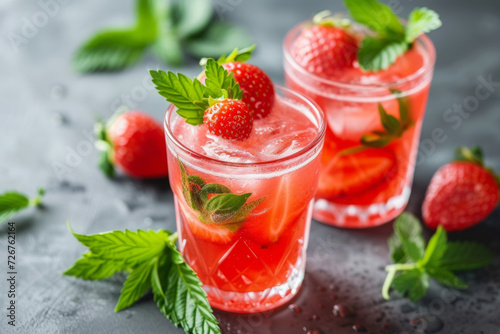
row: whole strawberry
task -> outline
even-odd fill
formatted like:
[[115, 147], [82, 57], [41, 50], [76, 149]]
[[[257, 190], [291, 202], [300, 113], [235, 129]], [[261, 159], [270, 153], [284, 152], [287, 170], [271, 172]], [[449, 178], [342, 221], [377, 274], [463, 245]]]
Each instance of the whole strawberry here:
[[239, 83], [240, 87], [243, 92], [243, 96], [242, 100], [247, 106], [252, 113], [255, 119], [265, 118], [271, 111], [274, 103], [275, 95], [274, 87], [273, 83], [267, 74], [260, 68], [254, 65], [242, 62], [229, 62], [222, 65], [227, 70], [232, 73], [237, 83]]
[[357, 56], [358, 46], [357, 40], [347, 31], [345, 27], [337, 26], [333, 20], [324, 18], [323, 11], [314, 18], [315, 25], [304, 29], [295, 40], [291, 49], [291, 54], [293, 58], [298, 64], [309, 72], [327, 78], [333, 77], [343, 69], [351, 67]]
[[118, 166], [128, 175], [139, 178], [145, 178], [162, 177], [167, 176], [168, 172], [166, 149], [166, 145], [162, 126], [152, 117], [140, 111], [129, 111], [110, 120], [107, 125], [101, 122], [96, 125], [96, 133], [98, 137], [98, 147], [103, 150], [99, 164], [104, 173], [110, 177], [114, 175], [114, 165]]
[[218, 101], [206, 110], [203, 117], [203, 121], [207, 127], [209, 132], [225, 139], [234, 140], [244, 140], [248, 138], [251, 132], [253, 124], [253, 117], [251, 112], [245, 103], [241, 100], [229, 99], [224, 99], [223, 101]]
[[460, 147], [457, 152], [457, 160], [441, 167], [432, 178], [426, 194], [422, 209], [423, 218], [427, 226], [434, 228], [441, 224], [447, 231], [463, 230], [480, 222], [490, 215], [498, 203], [499, 199], [499, 190], [498, 177], [489, 169], [484, 166], [482, 153], [479, 148], [469, 149]]

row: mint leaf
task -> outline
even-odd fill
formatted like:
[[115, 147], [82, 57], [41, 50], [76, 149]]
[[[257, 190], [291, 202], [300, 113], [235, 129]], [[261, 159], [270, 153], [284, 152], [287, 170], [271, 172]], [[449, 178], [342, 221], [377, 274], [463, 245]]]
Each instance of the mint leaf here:
[[226, 54], [230, 52], [235, 48], [243, 48], [252, 44], [252, 40], [246, 31], [239, 27], [227, 22], [216, 21], [212, 21], [212, 23], [206, 27], [204, 31], [197, 35], [184, 40], [186, 49], [188, 52], [198, 58], [209, 57], [216, 58], [223, 54]]
[[389, 291], [392, 284], [400, 294], [408, 293], [410, 300], [418, 300], [424, 296], [429, 284], [429, 276], [444, 285], [462, 289], [467, 288], [467, 284], [454, 275], [452, 271], [475, 269], [485, 266], [491, 263], [493, 259], [493, 254], [486, 246], [469, 242], [452, 242], [448, 243], [446, 233], [443, 227], [439, 226], [436, 233], [431, 237], [423, 255], [424, 243], [421, 234], [420, 222], [412, 215], [407, 213], [402, 213], [396, 220], [394, 227], [395, 233], [388, 241], [391, 252], [391, 256], [395, 264], [386, 266], [387, 275], [382, 288], [382, 295], [386, 300], [390, 299]]
[[185, 118], [187, 123], [194, 125], [202, 124], [205, 108], [199, 104], [204, 98], [205, 87], [196, 79], [192, 80], [183, 74], [176, 75], [170, 71], [166, 73], [166, 72], [159, 70], [149, 70], [156, 88], [161, 96], [165, 97], [167, 101], [173, 104], [178, 108], [177, 112], [181, 117]]
[[360, 48], [358, 51], [358, 61], [362, 69], [366, 71], [378, 71], [386, 69], [395, 62], [397, 58], [408, 50], [408, 44], [404, 41], [377, 38], [373, 37], [365, 37], [362, 41]]
[[[182, 325], [186, 333], [201, 334], [221, 334], [220, 329], [207, 299], [206, 293], [201, 289], [202, 283], [191, 268], [186, 264], [182, 256], [175, 247], [177, 233], [172, 234], [167, 230], [133, 232], [127, 231], [115, 231], [92, 235], [82, 235], [72, 232], [76, 238], [92, 250], [85, 254], [69, 269], [63, 274], [89, 279], [101, 279], [109, 277], [118, 271], [126, 271], [130, 272], [124, 283], [115, 311], [118, 311], [133, 304], [139, 299], [151, 288], [155, 299], [161, 312], [176, 325]], [[131, 244], [132, 242], [138, 250], [136, 252], [123, 246]], [[107, 246], [113, 243], [119, 251], [113, 252]], [[144, 249], [145, 244], [149, 245], [149, 249]], [[126, 258], [127, 253], [131, 258]]]
[[433, 268], [428, 268], [427, 271], [431, 276], [433, 278], [443, 285], [456, 288], [463, 289], [467, 289], [468, 285], [462, 281], [451, 272], [451, 271], [441, 268], [431, 267]]
[[183, 61], [183, 57], [182, 46], [180, 41], [177, 36], [175, 31], [166, 27], [159, 28], [159, 30], [157, 38], [152, 45], [152, 50], [156, 57], [160, 60], [164, 62], [173, 66], [178, 66], [182, 65]]
[[245, 204], [236, 212], [234, 216], [227, 221], [228, 224], [240, 223], [244, 222], [250, 213], [261, 203], [267, 198], [264, 197]]
[[438, 14], [432, 10], [425, 8], [415, 8], [410, 14], [406, 28], [406, 34], [405, 39], [407, 43], [411, 43], [418, 37], [423, 33], [427, 33], [440, 27], [441, 27], [442, 23], [440, 19]]
[[409, 296], [410, 300], [415, 301], [420, 299], [424, 297], [427, 291], [429, 284], [429, 277], [426, 273], [421, 271], [417, 269], [413, 269], [399, 275], [394, 279], [393, 284], [396, 290], [403, 296], [407, 291]]
[[391, 93], [396, 96], [396, 99], [398, 103], [400, 120], [399, 118], [399, 120], [404, 130], [405, 130], [410, 126], [411, 126], [412, 121], [410, 117], [410, 101], [408, 97], [409, 96], [404, 96], [402, 92], [396, 89], [390, 89]]
[[477, 269], [489, 265], [493, 260], [493, 253], [488, 247], [474, 242], [462, 242], [449, 242], [445, 251], [437, 266], [450, 271], [459, 271]]
[[228, 220], [233, 217], [240, 208], [244, 205], [246, 201], [251, 195], [250, 193], [240, 195], [232, 194], [222, 194], [216, 195], [211, 198], [206, 202], [205, 209], [210, 215], [212, 222], [216, 223], [220, 223]]
[[188, 1], [178, 1], [174, 3], [172, 9], [175, 27], [180, 40], [200, 33], [211, 21], [213, 14], [213, 5], [211, 0], [190, 0]]
[[44, 189], [39, 188], [37, 197], [30, 199], [25, 195], [18, 192], [12, 191], [0, 194], [0, 223], [6, 222], [8, 220], [21, 210], [26, 208], [30, 206], [37, 206], [41, 205], [41, 201], [44, 194]]
[[151, 285], [151, 273], [155, 264], [157, 260], [153, 258], [153, 260], [151, 261], [144, 262], [133, 269], [124, 282], [118, 302], [115, 308], [115, 313], [123, 309], [132, 305], [138, 300], [150, 289]]
[[105, 29], [97, 33], [83, 44], [77, 51], [73, 59], [73, 64], [76, 70], [80, 72], [109, 71], [119, 70], [132, 65], [139, 61], [143, 54], [146, 47], [156, 39], [157, 32], [156, 27], [157, 23], [152, 10], [150, 0], [136, 0], [136, 7], [137, 17], [135, 26], [119, 29]]
[[8, 192], [0, 195], [0, 223], [5, 222], [13, 216], [19, 211], [29, 206], [29, 198], [22, 194], [17, 192]]
[[429, 242], [425, 251], [425, 255], [422, 261], [422, 266], [437, 266], [439, 262], [443, 256], [446, 250], [447, 246], [447, 238], [446, 233], [443, 227], [439, 225], [435, 234], [430, 238]]
[[223, 90], [229, 91], [229, 98], [232, 98], [242, 100], [242, 92], [239, 85], [235, 80], [232, 74], [226, 70], [223, 66], [219, 64], [213, 59], [208, 59], [206, 64], [205, 71], [206, 78], [205, 83], [206, 86], [205, 97], [219, 98], [224, 95]]
[[388, 134], [393, 135], [397, 134], [401, 129], [401, 127], [400, 123], [397, 118], [387, 113], [383, 107], [381, 103], [378, 103], [378, 108], [381, 121], [382, 125], [387, 132]]
[[104, 259], [90, 252], [88, 252], [83, 254], [81, 258], [76, 261], [70, 268], [63, 272], [63, 275], [77, 277], [86, 280], [100, 280], [111, 277], [116, 273], [121, 272], [126, 270], [126, 266], [123, 262]]
[[[409, 213], [404, 212], [395, 220], [394, 229], [395, 234], [391, 238], [389, 244], [391, 251], [391, 255], [395, 263], [402, 262], [407, 262], [411, 259], [418, 260], [422, 258], [424, 254], [425, 242], [422, 236], [422, 231], [420, 223], [416, 217]], [[411, 255], [406, 252], [411, 252]], [[404, 243], [407, 247], [403, 246]]]
[[81, 72], [110, 71], [116, 71], [132, 65], [138, 62], [142, 56], [147, 44], [142, 38], [142, 34], [138, 34], [135, 29], [113, 30], [105, 30], [98, 33], [90, 39], [81, 47], [77, 51], [73, 59], [73, 64], [76, 71]]
[[214, 183], [209, 183], [203, 185], [198, 194], [199, 195], [202, 202], [203, 203], [207, 203], [209, 194], [214, 194], [231, 193], [231, 190], [227, 187], [223, 185]]
[[395, 40], [399, 40], [403, 39], [405, 31], [399, 19], [392, 11], [390, 7], [375, 0], [344, 0], [345, 5], [352, 17], [358, 22], [366, 26], [377, 33], [382, 37], [387, 37]]
[[129, 230], [121, 231], [120, 230], [90, 235], [84, 235], [75, 233], [68, 224], [69, 229], [78, 241], [88, 248], [94, 254], [103, 259], [122, 262], [133, 266], [144, 261], [147, 261], [161, 254], [165, 246], [169, 234], [163, 230], [156, 231], [150, 230], [146, 231], [142, 230], [138, 230], [135, 232]]
[[154, 298], [161, 312], [176, 325], [180, 324], [187, 333], [200, 334], [219, 334], [221, 333], [218, 323], [206, 298], [206, 294], [201, 287], [201, 283], [195, 273], [184, 261], [180, 253], [175, 248], [170, 248], [168, 254], [163, 256], [153, 270], [151, 281]]

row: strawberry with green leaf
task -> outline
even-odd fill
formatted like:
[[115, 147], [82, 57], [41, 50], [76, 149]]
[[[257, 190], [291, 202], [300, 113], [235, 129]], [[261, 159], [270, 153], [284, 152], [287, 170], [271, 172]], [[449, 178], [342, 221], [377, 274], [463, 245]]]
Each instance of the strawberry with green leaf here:
[[385, 299], [390, 299], [389, 291], [392, 285], [401, 295], [407, 295], [410, 300], [415, 301], [423, 298], [426, 294], [431, 278], [446, 286], [461, 289], [467, 288], [467, 284], [455, 275], [454, 272], [476, 269], [489, 265], [493, 259], [493, 255], [490, 249], [483, 245], [471, 242], [448, 242], [444, 228], [440, 225], [436, 232], [431, 238], [426, 246], [422, 233], [421, 225], [417, 218], [408, 213], [402, 213], [396, 220], [394, 224], [394, 234], [389, 240], [389, 246], [394, 264], [386, 266], [387, 276], [382, 289], [382, 294]]
[[169, 102], [177, 106], [177, 113], [192, 125], [199, 125], [204, 123], [211, 134], [230, 140], [246, 140], [251, 132], [253, 124], [253, 116], [249, 108], [242, 102], [243, 92], [232, 74], [212, 58], [206, 61], [204, 86], [197, 78], [192, 80], [181, 73], [177, 75], [171, 72], [157, 71], [151, 70], [150, 72], [157, 90]]

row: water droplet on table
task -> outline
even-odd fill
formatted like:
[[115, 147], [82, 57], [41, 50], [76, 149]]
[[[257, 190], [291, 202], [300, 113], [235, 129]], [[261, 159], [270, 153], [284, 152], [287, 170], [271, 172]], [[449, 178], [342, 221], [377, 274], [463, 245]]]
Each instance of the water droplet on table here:
[[339, 316], [343, 318], [348, 318], [355, 317], [356, 315], [355, 309], [350, 306], [341, 304], [337, 304], [333, 306], [333, 311], [332, 311], [335, 316]]

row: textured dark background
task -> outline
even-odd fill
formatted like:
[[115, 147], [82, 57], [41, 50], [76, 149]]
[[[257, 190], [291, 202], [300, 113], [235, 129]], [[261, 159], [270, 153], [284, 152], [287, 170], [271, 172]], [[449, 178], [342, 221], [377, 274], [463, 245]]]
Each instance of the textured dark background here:
[[[157, 62], [149, 56], [134, 68], [119, 73], [79, 76], [71, 70], [69, 60], [79, 44], [98, 28], [115, 24], [126, 24], [132, 20], [133, 1], [69, 1], [15, 53], [6, 36], [10, 32], [20, 33], [23, 20], [31, 20], [41, 9], [36, 1], [2, 0], [0, 7], [0, 190], [14, 189], [33, 194], [38, 186], [46, 186], [45, 210], [28, 210], [16, 216], [18, 264], [18, 326], [14, 329], [6, 325], [5, 311], [0, 312], [0, 333], [183, 333], [160, 314], [151, 298], [147, 297], [132, 307], [117, 314], [113, 312], [124, 277], [117, 277], [101, 282], [86, 282], [59, 275], [85, 250], [69, 234], [65, 221], [70, 221], [77, 232], [89, 233], [115, 229], [174, 228], [174, 211], [168, 181], [138, 181], [123, 177], [112, 180], [105, 179], [95, 165], [98, 153], [90, 144], [93, 123], [97, 115], [110, 116], [124, 94], [135, 94], [128, 106], [148, 111], [160, 120], [166, 108], [165, 101], [150, 89], [142, 98], [139, 91], [148, 80], [147, 68], [157, 68]], [[427, 297], [419, 303], [411, 303], [404, 299], [382, 300], [380, 290], [385, 274], [382, 268], [389, 262], [386, 241], [391, 232], [391, 223], [378, 228], [357, 231], [336, 229], [313, 221], [309, 248], [307, 272], [304, 287], [294, 302], [303, 311], [297, 314], [286, 307], [268, 313], [245, 316], [216, 312], [224, 333], [304, 333], [313, 328], [323, 333], [352, 333], [354, 324], [362, 325], [371, 333], [500, 333], [500, 209], [483, 223], [465, 232], [452, 235], [452, 239], [476, 240], [490, 245], [496, 254], [495, 263], [489, 268], [460, 276], [471, 286], [468, 290], [458, 292], [433, 284]], [[454, 122], [446, 122], [442, 115], [456, 104], [471, 103], [480, 77], [500, 82], [500, 6], [497, 0], [464, 0], [430, 1], [392, 0], [404, 18], [414, 6], [429, 6], [441, 14], [444, 26], [431, 34], [438, 56], [422, 136], [426, 150], [420, 150], [413, 191], [408, 210], [419, 215], [425, 189], [433, 172], [450, 158], [455, 147], [464, 144], [481, 144], [489, 158], [487, 162], [500, 172], [500, 85], [495, 86], [492, 95], [461, 115], [452, 110], [449, 115], [455, 117]], [[295, 24], [324, 9], [343, 10], [340, 1], [282, 1], [216, 0], [221, 18], [239, 23], [252, 34], [259, 47], [253, 62], [265, 69], [278, 84], [283, 82], [281, 42], [286, 32]], [[0, 309], [6, 309], [6, 229], [4, 225], [0, 230]], [[346, 319], [332, 315], [333, 304], [350, 305], [356, 309], [357, 316]], [[446, 135], [444, 142], [433, 141], [432, 132], [439, 127]], [[194, 76], [199, 70], [194, 60], [181, 71]], [[68, 168], [58, 171], [53, 168], [62, 165]]]

